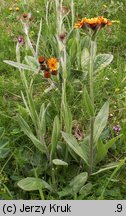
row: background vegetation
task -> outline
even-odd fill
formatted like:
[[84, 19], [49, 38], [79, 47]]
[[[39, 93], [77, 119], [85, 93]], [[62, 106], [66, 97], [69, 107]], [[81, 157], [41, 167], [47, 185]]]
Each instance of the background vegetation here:
[[[4, 150], [0, 150], [0, 199], [40, 199], [39, 191], [26, 192], [21, 190], [17, 185], [18, 181], [28, 176], [33, 177], [37, 172], [37, 176], [50, 182], [50, 170], [45, 172], [47, 164], [45, 157], [41, 157], [41, 153], [35, 148], [29, 139], [22, 131], [17, 120], [17, 114], [19, 113], [30, 122], [23, 107], [23, 103], [21, 95], [21, 89], [23, 92], [23, 87], [18, 70], [4, 63], [5, 59], [16, 61], [16, 57], [15, 50], [18, 36], [22, 34], [22, 28], [20, 22], [20, 16], [24, 13], [32, 12], [32, 18], [30, 28], [30, 36], [33, 46], [37, 38], [40, 20], [42, 18], [43, 22], [42, 35], [40, 41], [39, 55], [49, 56], [57, 56], [57, 52], [56, 45], [53, 41], [55, 36], [55, 8], [53, 0], [49, 10], [49, 24], [47, 27], [47, 21], [45, 16], [46, 12], [46, 6], [47, 0], [12, 1], [10, 0], [7, 1], [1, 0], [0, 13], [1, 11], [0, 22], [0, 33], [1, 37], [0, 42], [0, 96], [0, 146], [6, 145]], [[98, 111], [104, 102], [109, 99], [110, 103], [110, 114], [108, 124], [102, 135], [105, 141], [111, 136], [117, 136], [112, 128], [116, 125], [120, 126], [122, 136], [113, 146], [109, 151], [103, 162], [101, 162], [99, 166], [113, 162], [118, 162], [125, 158], [126, 148], [126, 75], [125, 76], [126, 68], [125, 62], [126, 54], [126, 44], [125, 35], [126, 24], [125, 19], [126, 9], [126, 4], [125, 0], [104, 0], [106, 1], [96, 0], [93, 1], [89, 0], [75, 0], [75, 21], [86, 16], [91, 17], [103, 15], [111, 20], [118, 20], [118, 22], [100, 32], [98, 39], [98, 52], [103, 53], [110, 52], [115, 56], [110, 66], [103, 70], [96, 76], [95, 85], [95, 103]], [[126, 169], [124, 164], [116, 174], [112, 176], [113, 170], [109, 170], [100, 174], [89, 177], [88, 184], [92, 184], [92, 188], [86, 191], [85, 194], [78, 194], [74, 195], [74, 199], [98, 199], [104, 190], [104, 199], [126, 199]], [[51, 91], [47, 94], [42, 94], [48, 84], [47, 81], [42, 79], [39, 75], [34, 78], [34, 101], [38, 110], [42, 102], [51, 104], [46, 114], [47, 130], [46, 139], [50, 141], [53, 125], [53, 121], [59, 109], [59, 100], [56, 91]], [[77, 133], [80, 137], [85, 135], [87, 119], [82, 108], [83, 104], [81, 100], [80, 87], [78, 83], [74, 82], [73, 85], [69, 85], [67, 98], [73, 117], [73, 135]], [[83, 171], [82, 165], [77, 162], [71, 157], [69, 160], [69, 166], [63, 169], [59, 168], [57, 178], [60, 183], [58, 183], [58, 191], [62, 191], [76, 175]], [[59, 194], [44, 192], [45, 199], [59, 199]], [[70, 0], [64, 0], [64, 6], [70, 11]], [[73, 195], [63, 196], [64, 199], [73, 199]], [[73, 73], [73, 80], [77, 79], [79, 74]], [[21, 48], [22, 56], [24, 56], [26, 51], [25, 48]], [[30, 73], [28, 73], [28, 79], [30, 79]], [[73, 57], [77, 53], [72, 53]]]

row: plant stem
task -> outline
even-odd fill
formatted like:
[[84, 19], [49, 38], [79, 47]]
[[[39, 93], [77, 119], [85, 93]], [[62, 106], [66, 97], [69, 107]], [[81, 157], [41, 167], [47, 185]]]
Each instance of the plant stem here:
[[[94, 59], [94, 44], [95, 42], [91, 40], [90, 53], [89, 71], [89, 77], [90, 93], [90, 97], [92, 104], [94, 110], [94, 99], [93, 84], [94, 84], [93, 75]], [[90, 167], [89, 165], [89, 174], [91, 174], [93, 170], [93, 149], [94, 143], [92, 142], [94, 142], [93, 138], [94, 132], [94, 116], [91, 116], [90, 119], [90, 150], [89, 161], [90, 159], [89, 163]]]
[[44, 194], [43, 193], [43, 189], [41, 187], [38, 177], [36, 170], [34, 168], [35, 175], [36, 181], [37, 179], [38, 188], [41, 199], [41, 200], [45, 200]]
[[55, 170], [52, 164], [52, 166], [51, 170], [52, 168], [51, 172], [52, 182], [53, 188], [56, 192], [56, 181], [55, 174]]

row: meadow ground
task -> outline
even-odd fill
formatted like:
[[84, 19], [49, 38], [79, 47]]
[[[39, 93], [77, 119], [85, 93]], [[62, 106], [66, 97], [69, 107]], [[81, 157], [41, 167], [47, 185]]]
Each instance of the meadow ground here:
[[[91, 199], [95, 200], [100, 199], [116, 199], [120, 200], [126, 198], [126, 166], [125, 168], [126, 152], [126, 67], [125, 63], [126, 55], [126, 24], [125, 19], [126, 9], [126, 4], [125, 0], [93, 0], [74, 0], [74, 12], [72, 5], [73, 1], [69, 0], [64, 0], [62, 7], [56, 11], [55, 0], [14, 0], [1, 0], [0, 11], [0, 76], [0, 199], [83, 199], [87, 200]], [[88, 65], [92, 62], [87, 62], [87, 58], [91, 59], [89, 50], [90, 48], [90, 42], [84, 30], [72, 29], [73, 24], [84, 17], [95, 17], [103, 16], [114, 21], [111, 26], [107, 26], [99, 31], [97, 38], [97, 53], [107, 53], [110, 58], [113, 54], [113, 61], [109, 65], [109, 60], [97, 60], [95, 71], [100, 70], [94, 76], [94, 86], [93, 90], [94, 100], [95, 114], [92, 114], [92, 106], [87, 94], [83, 96], [84, 86], [90, 91], [90, 86], [88, 74]], [[42, 17], [42, 29], [37, 52], [37, 58], [43, 56], [47, 59], [54, 57], [58, 59], [60, 65], [58, 71], [58, 75], [51, 78], [49, 81], [41, 76], [44, 72], [33, 75], [34, 71], [25, 70], [25, 76], [20, 75], [24, 73], [18, 64], [19, 69], [6, 64], [3, 60], [10, 60], [16, 62], [18, 58], [18, 49], [16, 57], [16, 47], [18, 43], [20, 47], [20, 60], [23, 64], [27, 64], [33, 69], [38, 62], [34, 62], [32, 47], [30, 50], [27, 36], [24, 32], [21, 22], [28, 23], [24, 16], [31, 12], [31, 20], [28, 20], [29, 30], [29, 37], [32, 45], [35, 49], [41, 19]], [[83, 144], [91, 130], [89, 123], [93, 116], [97, 114], [106, 101], [109, 101], [109, 112], [102, 110], [102, 115], [100, 118], [101, 125], [98, 127], [101, 131], [95, 144], [93, 154], [89, 154], [89, 161], [85, 159], [85, 154], [86, 150]], [[57, 21], [60, 16], [64, 16], [62, 26], [64, 35], [57, 35], [58, 31]], [[65, 65], [67, 68], [67, 78], [62, 75]], [[49, 91], [50, 82], [57, 87]], [[18, 40], [21, 35], [25, 43], [20, 44]], [[43, 103], [39, 117], [35, 114], [40, 110], [41, 103]], [[37, 122], [40, 118], [41, 127]], [[90, 156], [94, 157], [91, 163]], [[65, 132], [62, 137], [61, 131]], [[106, 151], [105, 145], [109, 146]], [[44, 142], [48, 146], [43, 145]], [[24, 182], [20, 181], [24, 178]], [[45, 89], [48, 89], [46, 94]]]

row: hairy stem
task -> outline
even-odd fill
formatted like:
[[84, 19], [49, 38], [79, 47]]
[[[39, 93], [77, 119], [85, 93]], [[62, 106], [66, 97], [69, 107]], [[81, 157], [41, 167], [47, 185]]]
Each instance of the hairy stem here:
[[[94, 44], [95, 42], [91, 40], [90, 55], [89, 70], [89, 78], [90, 92], [90, 96], [93, 108], [94, 110], [94, 95], [93, 88], [94, 82], [93, 77], [94, 57]], [[93, 150], [94, 142], [93, 138], [94, 134], [94, 116], [91, 116], [90, 119], [90, 150], [89, 161], [90, 159], [89, 164], [90, 164], [89, 169], [89, 173], [91, 174], [93, 170]]]

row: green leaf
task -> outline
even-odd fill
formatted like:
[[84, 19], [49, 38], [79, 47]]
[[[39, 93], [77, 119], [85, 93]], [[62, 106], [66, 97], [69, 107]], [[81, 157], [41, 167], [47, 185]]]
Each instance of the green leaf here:
[[38, 56], [39, 47], [40, 39], [42, 28], [42, 18], [40, 21], [40, 26], [39, 30], [38, 35], [36, 46], [36, 56]]
[[20, 64], [20, 63], [8, 60], [4, 60], [4, 63], [8, 64], [19, 69], [22, 69], [32, 71], [35, 73], [38, 73], [38, 69], [37, 69], [34, 67], [32, 67], [28, 65], [24, 64]]
[[68, 45], [69, 55], [72, 62], [73, 62], [76, 56], [77, 49], [77, 45], [76, 38], [72, 38], [68, 41]]
[[90, 56], [89, 52], [87, 48], [85, 48], [82, 50], [81, 57], [81, 65], [83, 72], [86, 68], [87, 69], [89, 62]]
[[110, 140], [105, 144], [103, 144], [102, 140], [98, 140], [97, 145], [97, 154], [96, 161], [97, 163], [104, 159], [104, 158], [107, 154], [110, 147], [111, 148], [114, 143], [121, 137], [121, 135], [116, 137], [115, 137]]
[[113, 172], [108, 180], [105, 185], [103, 189], [100, 197], [98, 198], [101, 199], [103, 200], [104, 198], [103, 199], [104, 195], [104, 194], [109, 183], [113, 178], [115, 175], [121, 168], [125, 163], [126, 161], [126, 156], [125, 158], [118, 162], [118, 163], [115, 170]]
[[105, 142], [105, 146], [106, 150], [107, 150], [112, 147], [112, 145], [123, 135], [118, 135], [120, 136], [117, 136], [113, 138], [106, 143]]
[[7, 144], [8, 146], [9, 140], [8, 139], [4, 139], [0, 140], [0, 150], [3, 149]]
[[72, 179], [68, 186], [64, 188], [63, 189], [62, 191], [58, 192], [58, 194], [61, 198], [62, 197], [70, 195], [74, 195], [74, 194], [79, 192], [82, 187], [83, 187], [86, 182], [88, 177], [88, 173], [86, 172], [82, 172], [84, 173], [81, 173]]
[[37, 69], [39, 65], [39, 64], [36, 59], [35, 57], [31, 56], [25, 56], [25, 60], [26, 62], [29, 66]]
[[45, 148], [43, 144], [44, 143], [42, 143], [35, 137], [26, 121], [20, 116], [18, 116], [18, 121], [21, 127], [23, 132], [27, 135], [36, 147], [43, 153], [45, 153]]
[[94, 140], [95, 146], [101, 134], [107, 123], [109, 112], [109, 102], [106, 102], [101, 109], [97, 115], [94, 122]]
[[83, 198], [88, 195], [91, 191], [93, 187], [94, 186], [90, 183], [88, 183], [82, 187], [79, 192], [80, 196], [81, 194]]
[[107, 150], [105, 147], [105, 144], [103, 144], [102, 140], [99, 139], [97, 143], [97, 151], [96, 156], [97, 154], [96, 159], [96, 163], [98, 163], [102, 160], [103, 160], [105, 156], [106, 156], [108, 151]]
[[0, 139], [3, 137], [5, 130], [3, 127], [0, 127]]
[[72, 115], [70, 109], [67, 104], [64, 104], [63, 107], [63, 114], [65, 126], [66, 132], [71, 134], [72, 126]]
[[[39, 187], [41, 187], [43, 189], [49, 189], [47, 190], [52, 191], [52, 189], [50, 185], [46, 182], [43, 180], [39, 178], [37, 179], [33, 177], [28, 177], [26, 178], [25, 178], [21, 180], [17, 183], [18, 186], [25, 191], [32, 191], [39, 190]], [[38, 185], [39, 182], [39, 186]]]
[[87, 134], [81, 142], [79, 143], [83, 151], [83, 153], [84, 151], [87, 159], [87, 161], [89, 165], [90, 157], [90, 134]]
[[0, 149], [0, 159], [3, 159], [7, 157], [10, 152], [10, 149], [8, 148], [2, 148], [4, 149]]
[[39, 115], [39, 119], [41, 131], [43, 135], [46, 133], [46, 121], [45, 116], [48, 106], [48, 104], [46, 108], [45, 109], [45, 105], [44, 102], [41, 106]]
[[60, 122], [58, 116], [56, 116], [54, 120], [53, 127], [52, 135], [51, 140], [51, 159], [56, 150], [57, 145], [59, 140], [60, 132]]
[[69, 186], [66, 187], [62, 189], [64, 190], [58, 192], [58, 194], [60, 198], [63, 197], [67, 196], [72, 195], [73, 191], [72, 193], [72, 188]]
[[62, 135], [66, 142], [73, 151], [84, 160], [84, 161], [88, 166], [88, 159], [86, 154], [82, 149], [80, 145], [79, 145], [77, 141], [74, 137], [75, 136], [62, 132]]
[[78, 193], [82, 187], [86, 182], [88, 178], [88, 173], [86, 172], [82, 172], [84, 173], [81, 173], [72, 179], [69, 185], [72, 189], [73, 193]]
[[90, 37], [88, 36], [86, 36], [82, 38], [81, 39], [80, 41], [82, 49], [84, 47], [86, 47], [89, 51], [90, 45]]
[[67, 164], [65, 161], [58, 159], [54, 159], [52, 160], [53, 164], [60, 166], [68, 166], [68, 162]]
[[84, 104], [86, 108], [87, 112], [89, 116], [94, 116], [94, 112], [91, 100], [86, 88], [87, 87], [84, 87], [83, 94], [83, 98]]
[[97, 55], [95, 59], [94, 68], [95, 72], [97, 72], [101, 70], [107, 66], [111, 63], [113, 59], [113, 55], [111, 54], [101, 54]]
[[119, 162], [114, 162], [112, 163], [111, 163], [105, 166], [99, 170], [94, 173], [90, 174], [93, 175], [95, 175], [108, 170], [113, 169], [117, 167], [119, 167], [117, 166], [121, 163]]

